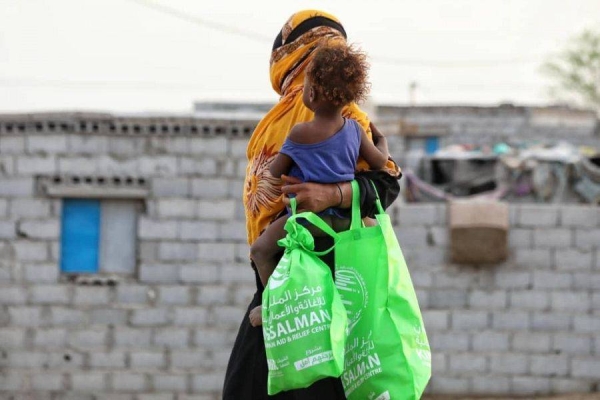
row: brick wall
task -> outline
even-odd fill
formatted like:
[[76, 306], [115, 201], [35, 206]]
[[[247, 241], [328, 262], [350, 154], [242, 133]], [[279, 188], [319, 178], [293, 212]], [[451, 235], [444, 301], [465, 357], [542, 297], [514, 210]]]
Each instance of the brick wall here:
[[[218, 399], [225, 367], [239, 323], [254, 289], [253, 275], [248, 264], [243, 209], [241, 203], [247, 138], [256, 121], [224, 121], [187, 118], [121, 118], [100, 114], [0, 115], [0, 399], [20, 395], [35, 399], [188, 400]], [[446, 264], [447, 229], [444, 205], [396, 205], [390, 209], [419, 295], [432, 346], [434, 375], [429, 389], [430, 393], [541, 393], [596, 390], [600, 375], [600, 297], [596, 292], [600, 287], [600, 222], [598, 207], [511, 205], [511, 259], [496, 267], [462, 267]], [[59, 272], [61, 200], [39, 190], [39, 177], [74, 176], [95, 178], [132, 177], [146, 181], [148, 189], [138, 221], [137, 268], [132, 276], [116, 275], [112, 282], [97, 286], [69, 280]]]

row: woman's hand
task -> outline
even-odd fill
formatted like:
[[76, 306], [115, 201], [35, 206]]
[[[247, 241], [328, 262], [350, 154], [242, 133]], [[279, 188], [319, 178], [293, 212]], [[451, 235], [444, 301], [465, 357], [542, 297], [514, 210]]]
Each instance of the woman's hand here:
[[[351, 204], [351, 187], [349, 183], [329, 184], [324, 184], [309, 182], [303, 182], [296, 178], [282, 175], [283, 182], [282, 191], [285, 195], [283, 201], [288, 207], [290, 202], [287, 195], [294, 194], [298, 205], [298, 211], [311, 211], [317, 213], [322, 211], [330, 207], [337, 207], [348, 208]], [[340, 195], [337, 184], [342, 191], [342, 198]], [[339, 200], [343, 200], [341, 206]]]

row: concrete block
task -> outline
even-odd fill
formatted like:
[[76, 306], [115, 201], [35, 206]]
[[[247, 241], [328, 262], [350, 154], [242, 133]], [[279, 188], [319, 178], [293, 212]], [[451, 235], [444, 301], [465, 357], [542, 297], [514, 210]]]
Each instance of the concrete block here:
[[483, 375], [476, 378], [472, 380], [471, 393], [475, 394], [486, 395], [505, 395], [510, 392], [510, 379], [507, 377], [503, 377], [495, 375]]
[[185, 178], [174, 178], [170, 177], [168, 178], [154, 178], [152, 181], [152, 193], [154, 197], [188, 197], [190, 193], [190, 183], [189, 179]]
[[556, 251], [556, 264], [557, 270], [567, 271], [584, 270], [590, 270], [592, 266], [593, 253], [589, 251], [583, 251], [568, 249], [564, 250]]
[[57, 170], [62, 174], [77, 174], [75, 175], [86, 174], [93, 175], [97, 173], [98, 170], [96, 160], [91, 157], [79, 157], [61, 156], [57, 162], [58, 166]]
[[153, 344], [157, 346], [169, 348], [187, 348], [190, 341], [190, 333], [187, 329], [175, 328], [169, 328], [165, 329], [156, 330], [154, 334], [153, 340]]
[[514, 334], [512, 341], [512, 349], [520, 352], [533, 353], [549, 353], [551, 346], [551, 337], [549, 333], [518, 332]]
[[148, 299], [148, 292], [155, 290], [147, 286], [131, 285], [125, 285], [123, 286], [119, 285], [116, 290], [117, 290], [116, 301], [120, 304], [145, 304]]
[[197, 392], [201, 393], [206, 392], [217, 391], [221, 390], [222, 383], [223, 377], [221, 373], [209, 373], [207, 374], [194, 375], [192, 379], [192, 388], [193, 392]]
[[51, 317], [52, 325], [57, 326], [66, 326], [85, 325], [89, 323], [88, 315], [84, 312], [80, 310], [73, 309], [60, 307], [51, 307]]
[[204, 199], [224, 199], [229, 197], [229, 180], [224, 178], [202, 178], [198, 179], [192, 179], [191, 184], [191, 194], [193, 198]]
[[157, 220], [148, 218], [143, 216], [139, 219], [138, 230], [138, 237], [141, 239], [159, 239], [161, 240], [176, 239], [178, 235], [179, 223], [178, 221], [166, 220]]
[[223, 282], [243, 284], [247, 284], [251, 285], [255, 284], [255, 278], [253, 270], [250, 267], [250, 263], [242, 263], [244, 264], [226, 265], [219, 268], [221, 279]]
[[207, 155], [212, 157], [221, 156], [227, 156], [229, 147], [228, 139], [224, 137], [215, 137], [211, 138], [203, 137], [192, 137], [189, 144], [191, 153], [197, 155]]
[[[247, 138], [239, 139], [234, 138], [229, 140], [229, 153], [231, 156], [245, 160], [246, 159], [248, 142]], [[0, 145], [1, 147], [1, 142]]]
[[469, 304], [471, 309], [485, 309], [487, 310], [502, 309], [506, 308], [507, 302], [507, 293], [504, 291], [491, 291], [475, 290], [470, 293], [469, 298]]
[[578, 333], [596, 333], [600, 331], [600, 318], [595, 315], [574, 315], [573, 320], [574, 331]]
[[466, 306], [468, 302], [468, 294], [465, 290], [453, 289], [438, 289], [434, 290], [431, 290], [429, 294], [429, 306], [434, 309], [441, 309], [458, 308]]
[[572, 286], [573, 282], [573, 278], [572, 274], [568, 273], [557, 272], [549, 271], [534, 271], [533, 276], [533, 287], [536, 289], [568, 289]]
[[445, 310], [423, 310], [422, 315], [424, 322], [426, 330], [429, 331], [447, 330], [449, 326], [449, 311]]
[[489, 316], [488, 312], [482, 311], [452, 311], [452, 328], [455, 330], [479, 330], [487, 328], [489, 324]]
[[529, 310], [547, 310], [550, 305], [550, 297], [549, 293], [545, 291], [523, 290], [510, 292], [510, 308], [514, 309]]
[[532, 281], [532, 277], [530, 272], [522, 271], [511, 271], [500, 269], [495, 272], [494, 282], [497, 287], [505, 289], [513, 289], [526, 288], [530, 286]]
[[72, 390], [76, 391], [85, 392], [99, 392], [107, 390], [107, 376], [105, 373], [91, 372], [79, 372], [71, 374], [71, 386]]
[[76, 134], [78, 135], [69, 135], [68, 140], [68, 148], [70, 154], [91, 154], [108, 153], [108, 145], [109, 137], [107, 136]]
[[600, 229], [576, 229], [575, 232], [575, 244], [577, 248], [583, 250], [590, 251], [594, 249], [600, 248]]
[[99, 309], [95, 309], [91, 310], [90, 318], [91, 324], [100, 325], [107, 325], [111, 326], [118, 325], [126, 325], [128, 318], [127, 311], [125, 310], [109, 308], [103, 308]]
[[436, 393], [452, 395], [464, 395], [469, 392], [469, 384], [470, 380], [469, 378], [461, 377], [432, 376], [430, 384], [432, 390]]
[[523, 354], [505, 353], [499, 353], [490, 358], [490, 372], [494, 373], [515, 375], [520, 374], [525, 374], [528, 372], [529, 356]]
[[193, 369], [200, 368], [211, 367], [212, 362], [206, 351], [195, 350], [187, 349], [189, 350], [181, 351], [179, 350], [171, 352], [171, 368], [178, 369]]
[[169, 394], [163, 393], [161, 394], [143, 394], [140, 395], [135, 399], [140, 400], [172, 400], [176, 399], [174, 394]]
[[139, 268], [140, 272], [140, 281], [144, 283], [177, 283], [179, 279], [180, 271], [180, 266], [173, 264], [141, 264]]
[[9, 201], [6, 199], [0, 199], [0, 217], [4, 218], [4, 217], [8, 216], [9, 212], [8, 210], [9, 208]]
[[[234, 261], [243, 263], [247, 265], [250, 265], [250, 247], [248, 243], [236, 243], [235, 246], [235, 256]], [[600, 270], [600, 267], [597, 268]]]
[[42, 365], [48, 365], [49, 361], [49, 354], [44, 352], [36, 351], [13, 351], [8, 353], [8, 357], [4, 356], [3, 359], [3, 365], [11, 369], [20, 368], [28, 369], [37, 368]]
[[600, 289], [600, 273], [580, 272], [575, 272], [572, 274], [573, 278], [573, 290]]
[[149, 141], [150, 147], [149, 154], [188, 154], [190, 151], [189, 138], [185, 137], [151, 137]]
[[98, 349], [102, 349], [106, 347], [108, 343], [108, 338], [109, 332], [107, 328], [97, 327], [92, 329], [74, 330], [70, 331], [68, 341], [70, 345], [79, 350]]
[[220, 224], [216, 222], [206, 221], [182, 221], [180, 227], [179, 238], [186, 240], [191, 240], [214, 241], [218, 239], [223, 239], [220, 235]]
[[430, 226], [435, 225], [438, 221], [438, 210], [435, 204], [421, 204], [417, 205], [405, 205], [399, 208], [398, 220], [395, 222], [401, 226], [423, 225]]
[[583, 227], [592, 228], [600, 224], [600, 214], [597, 207], [578, 205], [577, 206], [563, 205], [561, 208], [561, 225], [563, 226], [579, 228]]
[[521, 249], [517, 248], [514, 252], [515, 265], [530, 269], [533, 268], [551, 268], [553, 264], [552, 252], [548, 249]]
[[534, 230], [534, 246], [540, 248], [568, 248], [572, 243], [572, 230], [568, 228], [554, 228], [552, 229], [538, 229]]
[[138, 245], [139, 250], [137, 255], [140, 262], [148, 262], [150, 261], [155, 262], [158, 258], [158, 246], [157, 242], [142, 240]]
[[28, 238], [37, 239], [58, 239], [60, 234], [60, 224], [58, 220], [44, 220], [40, 221], [36, 220], [26, 220], [19, 223], [18, 229], [20, 235]]
[[529, 229], [511, 228], [509, 231], [509, 247], [513, 249], [520, 248], [529, 248], [533, 247], [533, 230]]
[[530, 358], [530, 374], [536, 376], [566, 376], [568, 373], [568, 357], [563, 355], [532, 355]]
[[527, 394], [548, 394], [550, 390], [550, 378], [518, 376], [513, 378], [511, 393], [522, 395]]
[[34, 181], [32, 177], [28, 178], [4, 178], [0, 179], [0, 196], [3, 197], [13, 198], [14, 197], [32, 197], [34, 194]]
[[587, 335], [579, 335], [571, 333], [558, 333], [554, 335], [552, 348], [555, 352], [572, 355], [588, 355], [592, 353], [592, 338]]
[[151, 329], [145, 329], [141, 328], [137, 329], [133, 329], [121, 327], [116, 327], [114, 331], [114, 343], [115, 347], [128, 349], [131, 348], [145, 348], [150, 346], [151, 338]]
[[159, 259], [166, 261], [195, 261], [197, 258], [198, 249], [198, 245], [194, 243], [168, 242], [163, 242], [159, 244]]
[[130, 323], [134, 326], [158, 326], [167, 324], [168, 320], [168, 310], [165, 308], [154, 308], [150, 309], [133, 310], [130, 319]]
[[492, 327], [497, 330], [512, 330], [510, 331], [518, 330], [529, 330], [530, 324], [530, 317], [527, 312], [517, 311], [510, 311], [506, 312], [498, 311], [494, 311], [492, 314]]
[[181, 268], [181, 281], [185, 283], [214, 283], [219, 281], [220, 272], [218, 267], [214, 265], [202, 265], [194, 264], [192, 265], [183, 265]]
[[122, 158], [119, 156], [114, 156], [103, 155], [95, 158], [96, 162], [96, 170], [98, 174], [115, 175], [125, 175], [134, 176], [139, 175], [138, 158]]
[[482, 373], [487, 370], [486, 360], [485, 356], [470, 354], [449, 354], [449, 360], [450, 370], [451, 370], [457, 373], [475, 373], [473, 372]]
[[68, 304], [70, 300], [71, 295], [71, 291], [69, 286], [63, 285], [59, 286], [47, 285], [41, 285], [39, 286], [34, 286], [30, 287], [30, 301], [35, 304]]
[[241, 221], [232, 221], [219, 225], [219, 238], [225, 241], [229, 241], [246, 242], [247, 239], [246, 226], [245, 222]]
[[51, 154], [66, 153], [68, 152], [67, 135], [33, 135], [29, 134], [26, 143], [28, 153], [38, 153]]
[[46, 218], [50, 216], [51, 210], [51, 201], [47, 199], [14, 199], [10, 201], [9, 212], [14, 219], [23, 218]]
[[198, 205], [196, 200], [184, 199], [158, 199], [158, 215], [162, 218], [192, 218], [196, 217]]
[[218, 171], [217, 164], [217, 160], [210, 158], [204, 158], [200, 159], [193, 157], [178, 157], [178, 169], [180, 175], [189, 176], [211, 176], [216, 175]]
[[60, 391], [64, 389], [65, 378], [62, 374], [58, 373], [39, 373], [39, 372], [31, 376], [31, 383], [32, 389], [42, 391]]
[[456, 271], [458, 272], [451, 271], [447, 272], [441, 271], [433, 275], [433, 281], [434, 287], [441, 288], [464, 288], [469, 287], [475, 283], [477, 277], [471, 272], [469, 271]]
[[52, 174], [56, 173], [58, 170], [57, 165], [58, 167], [57, 159], [53, 156], [19, 156], [16, 160], [17, 170], [18, 174], [23, 175]]
[[16, 258], [20, 261], [44, 261], [49, 257], [48, 247], [45, 242], [37, 242], [26, 240], [17, 240], [12, 242], [13, 247], [15, 251]]
[[5, 154], [21, 154], [25, 152], [25, 136], [21, 135], [14, 135], [8, 136], [2, 135], [0, 138], [0, 153]]
[[[3, 390], [11, 392], [21, 392], [30, 388], [30, 381], [28, 376], [20, 372], [16, 372], [6, 371], [0, 377], [0, 386]], [[7, 398], [11, 400], [13, 399]]]
[[17, 225], [15, 222], [11, 221], [0, 221], [0, 240], [3, 239], [12, 239], [16, 238], [17, 229]]
[[3, 287], [0, 290], [0, 305], [16, 305], [25, 304], [27, 300], [27, 291], [25, 287], [20, 287], [15, 286], [11, 287]]
[[166, 356], [164, 352], [160, 351], [146, 351], [144, 352], [133, 352], [129, 355], [131, 367], [137, 369], [149, 369], [162, 368], [166, 367]]
[[174, 156], [143, 156], [139, 158], [139, 170], [142, 175], [147, 176], [175, 176], [177, 173], [177, 158]]
[[40, 327], [48, 324], [48, 319], [42, 316], [42, 307], [30, 307], [17, 306], [13, 307], [8, 307], [8, 311], [10, 323], [11, 326], [36, 327]]
[[220, 201], [208, 200], [198, 200], [198, 218], [206, 220], [220, 220], [227, 221], [234, 219], [235, 213], [235, 201], [231, 199], [225, 199]]
[[0, 328], [0, 348], [9, 350], [16, 349], [23, 349], [26, 344], [26, 333], [25, 329], [21, 328]]
[[6, 155], [0, 154], [0, 170], [4, 176], [11, 176], [21, 174], [17, 170], [17, 162], [18, 156]]
[[110, 301], [111, 297], [112, 289], [108, 287], [84, 287], [80, 286], [75, 288], [74, 304], [78, 306], [84, 305], [108, 305]]
[[228, 304], [230, 300], [227, 288], [223, 286], [219, 285], [203, 285], [199, 287], [198, 292], [196, 298], [196, 304], [203, 306], [207, 306], [215, 304]]
[[111, 136], [109, 143], [109, 152], [112, 154], [116, 154], [120, 156], [138, 156], [146, 153], [146, 149], [148, 148], [148, 137], [116, 136]]
[[556, 291], [551, 293], [552, 309], [560, 311], [573, 311], [582, 313], [586, 312], [590, 309], [591, 301], [591, 297], [589, 293], [583, 292], [576, 292]]
[[148, 384], [146, 376], [142, 374], [126, 372], [121, 372], [112, 374], [112, 387], [115, 391], [122, 392], [142, 392], [148, 389]]
[[592, 357], [581, 358], [573, 358], [572, 362], [572, 366], [571, 373], [573, 377], [578, 378], [594, 379], [597, 380], [600, 378], [600, 361], [597, 357], [591, 358]]
[[212, 321], [218, 326], [225, 326], [232, 327], [239, 326], [240, 318], [243, 314], [242, 310], [238, 307], [223, 305], [214, 305], [212, 312]]
[[234, 243], [200, 243], [198, 246], [198, 251], [197, 256], [198, 260], [206, 262], [219, 262], [225, 264], [234, 262], [235, 247]]
[[532, 330], [545, 331], [551, 331], [568, 330], [571, 324], [572, 317], [568, 314], [546, 313], [533, 313], [532, 318]]
[[469, 350], [469, 335], [464, 333], [450, 332], [443, 333], [439, 332], [429, 332], [428, 337], [432, 351], [433, 352], [465, 351]]
[[509, 346], [509, 334], [504, 332], [484, 331], [473, 334], [472, 342], [472, 346], [473, 350], [478, 351], [488, 352], [493, 351], [504, 351], [508, 350]]
[[191, 297], [190, 288], [186, 287], [178, 286], [160, 286], [158, 292], [158, 296], [157, 301], [159, 304], [172, 305], [184, 305], [190, 303]]
[[89, 354], [89, 364], [92, 369], [100, 368], [114, 369], [119, 368], [125, 368], [126, 364], [126, 355], [124, 352], [114, 351], [112, 352], [93, 352]]
[[592, 392], [592, 383], [589, 381], [573, 379], [561, 378], [563, 379], [553, 378], [551, 381], [551, 389], [552, 393], [562, 394], [581, 393], [585, 393]]
[[[256, 291], [256, 286], [248, 284], [248, 285], [239, 286], [232, 288], [233, 302], [232, 304], [236, 306], [243, 307], [247, 306], [253, 297]], [[227, 304], [225, 300], [219, 303], [222, 304]]]
[[406, 247], [427, 248], [428, 244], [428, 228], [424, 226], [413, 226], [407, 225], [398, 227], [394, 230], [398, 240], [400, 244], [403, 248]]
[[151, 376], [154, 389], [159, 392], [183, 393], [187, 391], [187, 375], [165, 374]]
[[176, 307], [174, 310], [174, 324], [178, 326], [189, 326], [202, 325], [206, 324], [209, 320], [209, 316], [208, 312], [205, 308], [195, 307]]
[[[229, 333], [225, 333], [222, 328], [215, 328], [201, 327], [194, 330], [193, 339], [193, 345], [205, 348], [227, 348], [230, 352], [235, 338], [235, 334], [238, 332], [229, 331]], [[241, 322], [242, 315], [240, 315], [240, 320]]]
[[553, 227], [558, 225], [560, 207], [552, 205], [537, 205], [521, 205], [518, 214], [518, 225], [525, 227], [531, 227], [535, 228], [542, 227]]

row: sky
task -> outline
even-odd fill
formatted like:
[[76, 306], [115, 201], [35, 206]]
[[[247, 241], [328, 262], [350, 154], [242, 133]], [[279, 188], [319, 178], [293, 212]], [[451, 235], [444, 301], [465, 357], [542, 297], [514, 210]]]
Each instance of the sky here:
[[193, 101], [276, 101], [277, 97], [271, 88], [268, 73], [268, 63], [273, 39], [289, 16], [299, 9], [318, 8], [335, 14], [344, 24], [350, 42], [358, 44], [370, 55], [371, 97], [376, 104], [408, 104], [410, 83], [416, 82], [415, 99], [417, 104], [546, 104], [552, 101], [547, 92], [549, 80], [540, 73], [540, 65], [565, 45], [569, 38], [587, 28], [600, 29], [600, 0], [331, 0], [327, 1], [259, 0], [0, 0], [0, 112], [83, 110], [122, 112], [191, 112]]

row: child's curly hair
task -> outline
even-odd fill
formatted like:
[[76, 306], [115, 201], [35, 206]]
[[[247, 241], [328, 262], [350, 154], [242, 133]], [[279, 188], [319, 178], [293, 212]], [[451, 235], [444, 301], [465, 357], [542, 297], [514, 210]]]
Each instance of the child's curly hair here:
[[358, 102], [366, 100], [370, 87], [368, 80], [368, 70], [369, 66], [366, 54], [355, 47], [344, 42], [337, 42], [329, 41], [316, 50], [315, 56], [308, 66], [306, 74], [309, 80], [319, 95], [336, 106], [343, 106], [352, 102]]

